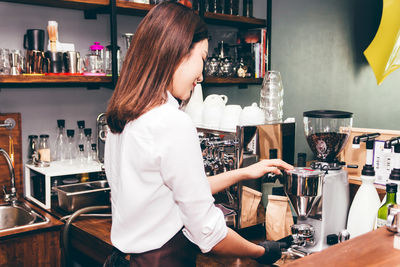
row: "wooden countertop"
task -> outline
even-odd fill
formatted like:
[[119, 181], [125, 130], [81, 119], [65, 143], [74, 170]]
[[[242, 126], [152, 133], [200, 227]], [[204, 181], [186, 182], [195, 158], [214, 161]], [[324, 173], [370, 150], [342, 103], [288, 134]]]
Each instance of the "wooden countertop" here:
[[347, 266], [400, 266], [400, 250], [394, 249], [393, 246], [393, 237], [395, 235], [384, 227], [328, 248], [322, 251], [283, 265], [284, 266]]
[[[295, 260], [281, 260], [276, 263], [280, 266], [400, 266], [400, 250], [393, 249], [393, 233], [389, 232], [385, 227], [331, 247], [321, 252], [313, 254], [304, 258]], [[73, 227], [71, 239], [71, 244], [76, 248], [83, 251], [94, 259], [99, 262], [103, 262], [107, 256], [111, 253], [112, 247], [110, 240], [111, 218], [81, 218], [73, 223]], [[230, 258], [224, 258], [213, 255], [202, 254], [199, 258], [206, 265], [198, 264], [197, 266], [229, 266], [224, 264], [229, 262], [236, 266], [259, 266], [256, 262], [250, 259]], [[257, 240], [252, 236], [243, 236], [249, 240]], [[90, 248], [84, 244], [91, 242]], [[209, 262], [213, 262], [213, 265]]]

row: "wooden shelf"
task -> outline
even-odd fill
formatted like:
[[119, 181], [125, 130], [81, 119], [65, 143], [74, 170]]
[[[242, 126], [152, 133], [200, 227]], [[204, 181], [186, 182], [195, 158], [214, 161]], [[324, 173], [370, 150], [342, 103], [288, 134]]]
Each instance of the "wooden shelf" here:
[[266, 25], [266, 20], [262, 19], [252, 18], [240, 16], [223, 14], [206, 12], [205, 11], [204, 18], [207, 23], [223, 25], [244, 28], [265, 27]]
[[45, 6], [63, 8], [82, 10], [88, 10], [99, 9], [107, 7], [109, 4], [109, 0], [0, 0], [0, 1], [5, 2], [20, 3], [25, 4]]
[[64, 86], [68, 85], [73, 86], [81, 85], [83, 86], [88, 85], [92, 85], [95, 87], [102, 85], [111, 85], [112, 80], [112, 76], [72, 76], [68, 75], [62, 76], [30, 75], [0, 75], [0, 87], [13, 87], [17, 85], [22, 86], [32, 86], [39, 85], [44, 86], [48, 85], [55, 86]]
[[[245, 28], [264, 27], [266, 26], [266, 20], [254, 18], [250, 18], [241, 16], [221, 14], [217, 13], [205, 12], [204, 19], [207, 23]], [[145, 16], [149, 10], [154, 7], [154, 5], [135, 3], [122, 0], [117, 0], [117, 11], [119, 14], [130, 15], [138, 15]]]
[[147, 14], [150, 9], [154, 7], [154, 5], [145, 4], [130, 2], [122, 0], [117, 0], [116, 4], [117, 6], [117, 13], [125, 15], [144, 16]]
[[208, 85], [213, 84], [231, 84], [229, 85], [236, 84], [261, 84], [263, 79], [261, 78], [240, 78], [234, 77], [230, 78], [216, 77], [206, 77], [203, 83]]

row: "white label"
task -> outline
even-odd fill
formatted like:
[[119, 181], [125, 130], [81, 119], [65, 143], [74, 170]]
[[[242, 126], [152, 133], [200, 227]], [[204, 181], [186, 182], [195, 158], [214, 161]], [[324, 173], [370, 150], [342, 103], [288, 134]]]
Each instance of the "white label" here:
[[386, 220], [385, 220], [378, 218], [377, 221], [377, 226], [378, 228], [382, 227], [386, 225]]
[[390, 151], [384, 149], [384, 141], [377, 140], [375, 141], [374, 150], [373, 161], [373, 165], [375, 169], [376, 177], [375, 183], [383, 184], [385, 185], [390, 175], [392, 167], [391, 168], [392, 157], [391, 159], [392, 154]]

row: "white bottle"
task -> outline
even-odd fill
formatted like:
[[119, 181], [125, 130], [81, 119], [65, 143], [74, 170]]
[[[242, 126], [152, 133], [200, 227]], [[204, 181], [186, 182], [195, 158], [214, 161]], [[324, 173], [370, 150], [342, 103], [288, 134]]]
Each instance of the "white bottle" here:
[[76, 158], [77, 154], [77, 147], [74, 139], [74, 135], [75, 131], [73, 129], [69, 129], [68, 131], [67, 129], [67, 138], [66, 155], [66, 159], [71, 165]]
[[[363, 168], [363, 175], [361, 177], [362, 183], [355, 196], [351, 205], [348, 217], [347, 228], [350, 234], [350, 238], [355, 237], [373, 230], [375, 227], [376, 219], [378, 210], [380, 206], [380, 199], [378, 194], [374, 185], [375, 178], [374, 171], [373, 172], [373, 176], [365, 175]], [[373, 170], [373, 166], [368, 165], [372, 170]]]
[[58, 161], [62, 161], [66, 159], [66, 151], [67, 139], [65, 131], [65, 120], [57, 120], [57, 126], [58, 124], [57, 132], [57, 136], [55, 144], [54, 156], [54, 160]]
[[85, 166], [87, 163], [87, 159], [84, 152], [84, 146], [85, 145], [81, 144], [80, 143], [79, 148], [76, 159], [78, 164], [82, 166]]
[[76, 139], [76, 143], [77, 151], [78, 149], [80, 144], [84, 145], [86, 139], [85, 136], [84, 131], [85, 125], [85, 121], [83, 120], [79, 121], [77, 121], [78, 128], [77, 130]]
[[90, 154], [88, 158], [89, 163], [94, 163], [92, 164], [98, 163], [97, 146], [97, 144], [93, 143], [91, 145], [91, 149]]
[[85, 156], [88, 160], [90, 159], [92, 139], [91, 134], [92, 136], [92, 129], [90, 128], [85, 128], [84, 131], [85, 136], [84, 145]]

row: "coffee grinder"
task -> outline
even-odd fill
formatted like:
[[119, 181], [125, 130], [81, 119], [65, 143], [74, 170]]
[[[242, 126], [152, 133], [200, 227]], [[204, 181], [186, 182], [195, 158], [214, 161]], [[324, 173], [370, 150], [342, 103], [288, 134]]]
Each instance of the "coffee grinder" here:
[[349, 205], [349, 191], [348, 176], [346, 171], [342, 169], [342, 165], [336, 158], [345, 145], [350, 134], [352, 123], [352, 113], [340, 111], [326, 110], [316, 110], [304, 112], [304, 129], [308, 144], [315, 155], [316, 161], [311, 164], [310, 168], [296, 168], [286, 173], [284, 183], [285, 191], [298, 215], [297, 224], [292, 226], [293, 248], [297, 248], [307, 254], [319, 251], [338, 242], [339, 234], [346, 229], [347, 216]]

